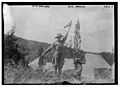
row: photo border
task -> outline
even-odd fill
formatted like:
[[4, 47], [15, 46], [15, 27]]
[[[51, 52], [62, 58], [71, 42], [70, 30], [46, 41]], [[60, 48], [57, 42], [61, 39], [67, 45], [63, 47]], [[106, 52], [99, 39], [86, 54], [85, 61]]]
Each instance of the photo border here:
[[115, 58], [114, 57], [115, 65], [115, 83], [89, 83], [84, 85], [118, 85], [118, 2], [1, 2], [1, 11], [2, 27], [2, 35], [1, 33], [2, 37], [2, 48], [1, 46], [2, 50], [2, 58], [1, 56], [2, 60], [2, 85], [82, 85], [80, 84], [66, 84], [68, 83], [62, 84], [55, 84], [57, 83], [53, 84], [40, 84], [42, 83], [38, 84], [34, 83], [30, 84], [32, 83], [28, 83], [18, 84], [19, 83], [15, 84], [5, 84], [4, 81], [4, 66], [3, 62], [4, 64], [4, 58], [3, 60], [4, 56], [4, 26], [3, 11], [3, 4], [6, 4], [11, 6], [14, 5], [114, 5], [114, 46], [115, 50], [114, 48]]

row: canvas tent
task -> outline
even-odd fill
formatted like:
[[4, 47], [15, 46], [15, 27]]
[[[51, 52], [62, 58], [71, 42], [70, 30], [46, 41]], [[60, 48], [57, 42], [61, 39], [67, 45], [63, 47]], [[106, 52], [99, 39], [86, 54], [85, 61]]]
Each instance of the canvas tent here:
[[86, 60], [86, 64], [83, 65], [83, 69], [82, 74], [83, 77], [87, 77], [93, 79], [95, 78], [95, 71], [94, 73], [95, 69], [101, 69], [99, 68], [104, 69], [110, 69], [111, 68], [109, 64], [103, 59], [105, 58], [102, 58], [102, 56], [98, 54], [96, 54], [86, 53], [85, 56]]
[[35, 70], [39, 67], [38, 66], [39, 57], [33, 60], [33, 61], [28, 64], [29, 67], [30, 65], [30, 67]]
[[[74, 69], [73, 60], [74, 59], [65, 59], [65, 63], [62, 70], [64, 71], [65, 70], [70, 69]], [[28, 64], [28, 66], [29, 66], [35, 70], [39, 67], [38, 66], [39, 57], [37, 58]], [[45, 66], [44, 67], [45, 71], [46, 70], [52, 67], [52, 63], [51, 62], [47, 62]], [[54, 69], [53, 68], [48, 71], [53, 71]]]
[[112, 68], [111, 66], [112, 72], [111, 79], [113, 79], [114, 81], [115, 77], [115, 66], [113, 62]]
[[[95, 70], [98, 74], [100, 71], [101, 75], [101, 76], [105, 74], [109, 74], [110, 76], [111, 77], [110, 73], [111, 75], [111, 73], [109, 69], [111, 69], [111, 67], [104, 59], [101, 55], [97, 54], [86, 53], [85, 56], [86, 60], [86, 64], [83, 64], [82, 78], [83, 77], [87, 77], [88, 78], [95, 79]], [[73, 61], [74, 63], [73, 59], [65, 59], [65, 62], [62, 70], [64, 71], [65, 70], [70, 69], [74, 69], [74, 66]], [[29, 66], [31, 66], [35, 71], [38, 67], [38, 62], [39, 58], [37, 58], [34, 60], [30, 63], [29, 62]], [[50, 68], [51, 66], [52, 68], [52, 63], [49, 62], [48, 61], [44, 67], [45, 70]], [[54, 69], [53, 68], [48, 71], [53, 71]]]
[[73, 59], [65, 59], [65, 62], [62, 70], [65, 71], [63, 70], [72, 69], [74, 70], [74, 64], [72, 63], [74, 63]]

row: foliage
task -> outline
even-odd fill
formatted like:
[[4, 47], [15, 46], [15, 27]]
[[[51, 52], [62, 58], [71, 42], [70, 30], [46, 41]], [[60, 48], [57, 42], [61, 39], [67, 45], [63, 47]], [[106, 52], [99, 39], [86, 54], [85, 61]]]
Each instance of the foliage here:
[[21, 59], [24, 59], [24, 55], [18, 51], [19, 46], [18, 45], [16, 42], [18, 40], [15, 36], [14, 33], [15, 35], [15, 25], [14, 27], [13, 25], [12, 30], [11, 29], [5, 37], [4, 35], [4, 63], [5, 65], [9, 63], [15, 66], [17, 64], [18, 64]]
[[14, 84], [19, 83], [24, 83], [24, 82], [29, 80], [29, 79], [38, 77], [38, 73], [40, 74], [40, 72], [34, 72], [31, 68], [26, 68], [28, 69], [23, 68], [20, 63], [16, 66], [16, 68], [11, 67], [13, 66], [8, 66], [8, 65], [4, 67], [4, 83], [6, 84], [10, 83], [11, 84], [16, 83]]

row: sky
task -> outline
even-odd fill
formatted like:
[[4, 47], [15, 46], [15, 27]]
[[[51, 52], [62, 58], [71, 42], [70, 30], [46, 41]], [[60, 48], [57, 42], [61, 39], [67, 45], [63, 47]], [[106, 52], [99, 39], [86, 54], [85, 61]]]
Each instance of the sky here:
[[114, 40], [114, 22], [113, 18], [114, 16], [114, 12], [113, 8], [115, 7], [110, 8], [106, 8], [102, 5], [97, 6], [97, 5], [91, 6], [93, 5], [86, 5], [85, 8], [68, 8], [68, 7], [64, 5], [58, 6], [50, 6], [50, 8], [37, 7], [27, 6], [9, 6], [5, 5], [4, 12], [4, 19], [5, 25], [4, 33], [7, 33], [10, 29], [11, 26], [14, 25], [16, 26], [16, 31], [15, 35], [26, 39], [31, 40], [42, 42], [51, 43], [56, 40], [55, 39], [54, 37], [55, 37], [57, 33], [62, 33], [63, 35], [67, 32], [67, 28], [64, 28], [64, 26], [72, 20], [72, 26], [69, 33], [68, 38], [66, 42], [69, 42], [70, 39], [73, 38], [73, 33], [75, 29], [75, 25], [78, 19], [79, 19], [80, 23], [80, 31], [82, 40], [81, 47], [83, 50], [88, 51], [96, 52], [107, 51], [112, 51], [113, 44]]

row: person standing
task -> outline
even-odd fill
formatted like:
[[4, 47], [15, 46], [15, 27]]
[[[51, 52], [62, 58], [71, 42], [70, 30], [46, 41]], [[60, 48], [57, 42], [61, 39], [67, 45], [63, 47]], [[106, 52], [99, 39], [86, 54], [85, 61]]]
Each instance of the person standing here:
[[83, 69], [82, 64], [85, 64], [86, 63], [85, 54], [83, 51], [77, 50], [76, 51], [75, 55], [76, 57], [74, 59], [75, 70], [74, 73], [74, 78], [78, 79], [76, 80], [81, 80], [81, 74]]
[[[70, 28], [69, 28], [66, 34], [65, 35], [64, 37], [61, 33], [57, 33], [56, 38], [55, 36], [56, 41], [51, 44], [42, 54], [41, 57], [42, 57], [48, 52], [52, 49], [56, 50], [55, 51], [54, 56], [53, 54], [52, 62], [54, 66], [55, 74], [55, 75], [59, 76], [57, 77], [60, 77], [61, 73], [64, 63], [63, 50], [63, 46], [68, 36], [68, 35]], [[57, 75], [57, 74], [58, 74], [59, 75]]]

